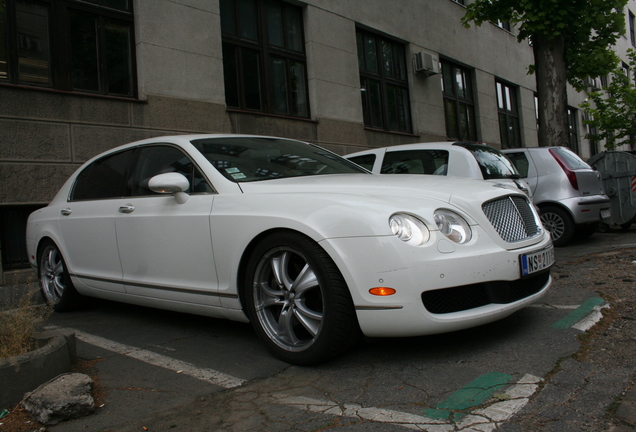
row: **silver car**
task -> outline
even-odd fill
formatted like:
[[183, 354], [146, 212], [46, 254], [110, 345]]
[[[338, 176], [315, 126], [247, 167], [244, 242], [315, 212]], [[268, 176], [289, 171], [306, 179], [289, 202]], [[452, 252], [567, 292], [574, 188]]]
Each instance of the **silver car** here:
[[501, 187], [514, 190], [521, 190], [532, 199], [532, 192], [528, 185], [520, 179], [520, 175], [510, 160], [497, 149], [486, 144], [473, 142], [432, 142], [401, 145], [372, 149], [345, 155], [346, 158], [377, 174], [420, 174], [441, 175], [470, 178], [489, 181]]
[[537, 148], [519, 148], [501, 150], [515, 165], [521, 176], [532, 188], [534, 204], [539, 207], [543, 224], [551, 233], [554, 246], [562, 246], [576, 237], [583, 238], [593, 234], [598, 228], [599, 222], [610, 218], [610, 198], [604, 194], [600, 174], [592, 168], [577, 155], [566, 147], [539, 147]]

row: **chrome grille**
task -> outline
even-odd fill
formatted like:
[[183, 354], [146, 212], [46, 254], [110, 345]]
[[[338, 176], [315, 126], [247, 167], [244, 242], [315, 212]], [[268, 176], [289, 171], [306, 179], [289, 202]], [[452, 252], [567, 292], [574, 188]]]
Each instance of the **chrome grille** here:
[[533, 237], [540, 233], [541, 229], [537, 222], [534, 213], [528, 200], [520, 196], [510, 196], [487, 202], [482, 205], [482, 209], [489, 220], [504, 241], [511, 243], [516, 242]]

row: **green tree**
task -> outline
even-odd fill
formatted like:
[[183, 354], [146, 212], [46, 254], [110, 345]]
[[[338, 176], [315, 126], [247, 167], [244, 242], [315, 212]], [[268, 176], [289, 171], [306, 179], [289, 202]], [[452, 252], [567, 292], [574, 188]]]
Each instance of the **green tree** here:
[[[592, 92], [588, 95], [588, 99], [580, 105], [586, 112], [588, 119], [583, 122], [590, 126], [590, 132], [585, 137], [597, 141], [605, 140], [605, 146], [609, 151], [620, 145], [627, 144], [636, 145], [636, 87], [627, 75], [625, 70], [619, 65], [612, 73], [612, 80], [606, 87]], [[628, 54], [630, 70], [636, 70], [636, 54], [635, 50], [629, 50]]]
[[535, 73], [539, 110], [539, 145], [569, 145], [567, 114], [567, 81], [581, 91], [585, 77], [605, 75], [614, 68], [618, 60], [611, 48], [619, 36], [625, 32], [623, 9], [628, 0], [474, 0], [468, 7], [462, 21], [467, 28], [472, 21], [478, 26], [487, 21], [508, 21], [518, 26], [518, 42], [530, 39], [534, 53], [534, 64], [528, 66], [529, 73]]

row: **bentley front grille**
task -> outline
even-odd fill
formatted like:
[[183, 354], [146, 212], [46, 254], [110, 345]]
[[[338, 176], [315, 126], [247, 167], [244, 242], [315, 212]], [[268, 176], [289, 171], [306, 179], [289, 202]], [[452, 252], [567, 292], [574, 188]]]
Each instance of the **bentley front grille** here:
[[509, 196], [486, 202], [482, 206], [483, 211], [493, 226], [504, 241], [511, 243], [521, 241], [536, 236], [541, 232], [541, 228], [531, 207], [532, 204], [525, 198], [521, 196]]

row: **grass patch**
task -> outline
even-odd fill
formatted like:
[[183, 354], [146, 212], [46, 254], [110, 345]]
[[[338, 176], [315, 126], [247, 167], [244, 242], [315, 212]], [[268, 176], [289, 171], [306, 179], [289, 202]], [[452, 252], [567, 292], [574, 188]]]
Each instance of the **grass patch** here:
[[51, 308], [34, 302], [35, 296], [38, 290], [34, 289], [20, 295], [16, 295], [0, 307], [0, 360], [27, 353], [34, 348], [33, 337], [34, 333], [40, 330], [43, 324], [48, 318], [52, 312]]

